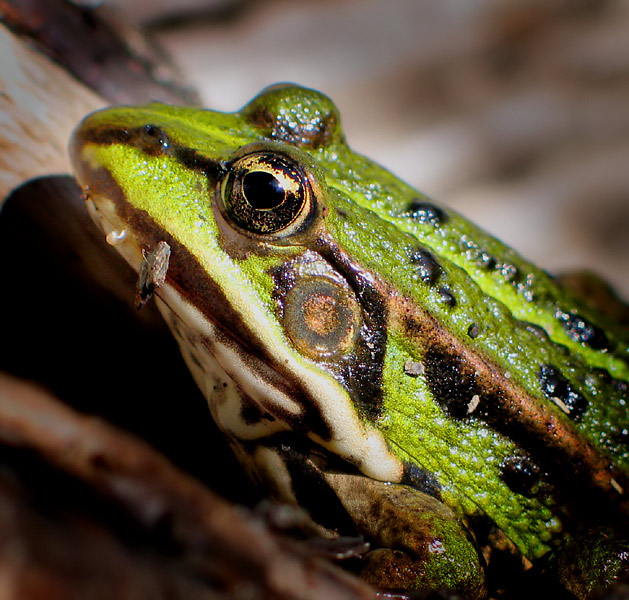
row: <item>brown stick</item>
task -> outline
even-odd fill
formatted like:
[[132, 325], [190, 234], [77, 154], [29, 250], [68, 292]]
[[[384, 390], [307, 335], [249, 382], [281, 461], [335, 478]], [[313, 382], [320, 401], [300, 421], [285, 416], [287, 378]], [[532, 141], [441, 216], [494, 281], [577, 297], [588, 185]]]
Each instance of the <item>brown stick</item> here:
[[62, 69], [26, 46], [5, 28], [0, 26], [0, 139], [0, 199], [2, 203], [12, 189], [28, 179], [53, 173], [70, 173], [70, 168], [66, 148], [71, 132], [82, 116], [103, 106], [106, 102], [77, 82]]

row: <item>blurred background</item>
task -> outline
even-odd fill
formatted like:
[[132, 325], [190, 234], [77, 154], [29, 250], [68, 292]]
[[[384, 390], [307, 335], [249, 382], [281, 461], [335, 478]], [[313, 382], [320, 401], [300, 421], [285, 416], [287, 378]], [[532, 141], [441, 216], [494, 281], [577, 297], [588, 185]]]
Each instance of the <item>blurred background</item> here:
[[199, 89], [205, 106], [227, 111], [238, 109], [266, 85], [287, 80], [324, 91], [339, 105], [348, 142], [355, 150], [370, 156], [430, 196], [458, 210], [542, 266], [555, 273], [590, 268], [612, 283], [621, 294], [629, 298], [629, 0], [265, 0], [115, 0], [108, 4], [151, 32], [169, 53], [187, 80]]

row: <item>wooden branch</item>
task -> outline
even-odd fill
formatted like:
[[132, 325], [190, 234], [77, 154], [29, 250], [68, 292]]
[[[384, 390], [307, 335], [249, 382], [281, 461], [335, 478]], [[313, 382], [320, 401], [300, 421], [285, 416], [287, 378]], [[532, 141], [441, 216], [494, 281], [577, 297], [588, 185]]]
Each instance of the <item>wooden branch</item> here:
[[74, 127], [84, 115], [104, 106], [106, 102], [76, 81], [62, 69], [43, 56], [30, 49], [4, 27], [0, 25], [0, 134], [0, 197], [2, 202], [12, 190], [26, 180], [54, 173], [71, 173], [67, 152], [67, 142]]

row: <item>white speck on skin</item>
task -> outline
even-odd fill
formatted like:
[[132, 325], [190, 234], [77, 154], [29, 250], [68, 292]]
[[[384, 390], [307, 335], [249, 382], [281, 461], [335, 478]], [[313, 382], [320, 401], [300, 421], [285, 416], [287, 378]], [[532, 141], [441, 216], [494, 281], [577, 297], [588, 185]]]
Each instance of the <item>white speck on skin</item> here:
[[114, 230], [109, 232], [106, 236], [106, 241], [109, 245], [114, 246], [118, 245], [124, 241], [127, 235], [127, 229], [123, 229], [121, 230]]
[[552, 397], [551, 399], [561, 410], [567, 414], [570, 414], [570, 408], [560, 399], [556, 397]]
[[425, 370], [424, 366], [421, 362], [409, 361], [411, 360], [405, 362], [404, 367], [404, 371], [406, 375], [413, 377], [417, 377], [423, 374]]
[[471, 400], [468, 404], [467, 410], [467, 414], [472, 414], [477, 408], [480, 402], [480, 396], [478, 395], [474, 395]]
[[616, 480], [612, 478], [611, 480], [610, 478], [610, 484], [613, 489], [620, 495], [624, 494], [624, 490]]

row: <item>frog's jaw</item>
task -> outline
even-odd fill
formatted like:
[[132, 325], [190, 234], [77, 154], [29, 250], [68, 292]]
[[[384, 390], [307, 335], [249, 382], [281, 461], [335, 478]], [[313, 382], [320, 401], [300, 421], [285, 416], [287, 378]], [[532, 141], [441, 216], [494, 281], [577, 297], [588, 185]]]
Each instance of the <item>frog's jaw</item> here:
[[[220, 325], [221, 315], [212, 315], [207, 308], [216, 299], [204, 298], [205, 309], [201, 310], [195, 304], [195, 299], [185, 296], [188, 286], [179, 284], [167, 275], [166, 283], [156, 291], [161, 311], [177, 339], [190, 370], [207, 399], [217, 424], [236, 442], [260, 442], [280, 431], [300, 431], [312, 443], [345, 460], [367, 476], [384, 481], [400, 481], [403, 475], [403, 464], [391, 452], [382, 434], [376, 428], [361, 420], [346, 390], [331, 376], [302, 358], [298, 353], [281, 342], [263, 327], [258, 328], [255, 351], [227, 332], [226, 327]], [[125, 201], [124, 210], [125, 218], [121, 217], [119, 205], [124, 196], [109, 197], [83, 185], [89, 212], [108, 240], [138, 273], [142, 267], [143, 251], [150, 250], [160, 240], [166, 239], [174, 245], [170, 269], [188, 271], [196, 269], [199, 277], [209, 277], [190, 254], [143, 213], [141, 218], [128, 216], [136, 210]], [[246, 318], [238, 313], [240, 306], [232, 306], [231, 321]], [[129, 224], [141, 220], [142, 230], [135, 229]], [[270, 366], [262, 356], [273, 357], [274, 366]], [[259, 413], [259, 420], [252, 420], [251, 413]], [[282, 373], [275, 369], [280, 364]]]
[[[256, 445], [280, 432], [299, 432], [309, 438], [311, 442], [346, 460], [368, 476], [385, 481], [400, 481], [403, 470], [401, 462], [391, 454], [381, 433], [374, 428], [360, 421], [349, 398], [336, 381], [326, 375], [321, 376], [312, 368], [295, 360], [291, 353], [275, 347], [279, 359], [290, 371], [290, 381], [272, 368], [185, 299], [174, 287], [167, 284], [158, 293], [160, 310], [178, 340], [183, 355], [197, 383], [208, 400], [211, 411], [218, 425], [235, 442]], [[315, 414], [319, 414], [329, 432], [326, 437], [316, 433], [318, 427], [309, 421]]]
[[[255, 402], [242, 390], [248, 387], [259, 387], [261, 383], [248, 376], [251, 371], [248, 364], [256, 358], [246, 354], [219, 328], [206, 320], [170, 286], [166, 285], [160, 292], [160, 297], [156, 298], [158, 308], [178, 343], [183, 358], [197, 385], [207, 400], [210, 411], [215, 422], [226, 435], [235, 454], [253, 481], [270, 490], [278, 500], [298, 504], [290, 470], [275, 447], [262, 443], [276, 434], [290, 431], [290, 427], [286, 422], [265, 418], [257, 419], [253, 418], [259, 409], [246, 411], [245, 407], [256, 407]], [[204, 335], [200, 335], [190, 324], [190, 320], [203, 322]], [[277, 390], [267, 389], [266, 394], [282, 394]], [[221, 357], [227, 368], [223, 368], [217, 356]]]

